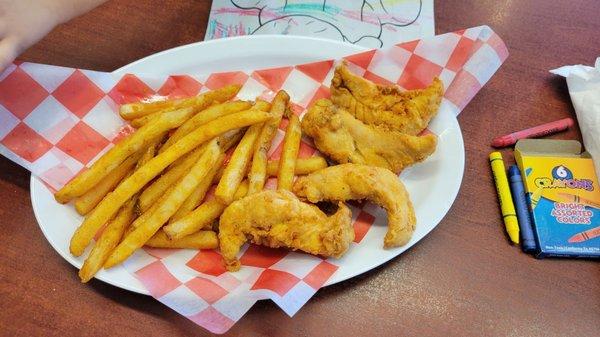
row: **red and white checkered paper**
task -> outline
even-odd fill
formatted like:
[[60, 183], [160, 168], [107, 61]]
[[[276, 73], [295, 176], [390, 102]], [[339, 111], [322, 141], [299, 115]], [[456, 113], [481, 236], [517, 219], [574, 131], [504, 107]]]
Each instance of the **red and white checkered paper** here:
[[[119, 104], [148, 99], [186, 97], [233, 83], [243, 84], [238, 99], [271, 98], [278, 89], [285, 89], [290, 95], [294, 112], [301, 115], [312, 102], [329, 95], [328, 86], [333, 74], [335, 60], [325, 60], [308, 64], [260, 70], [247, 73], [239, 71], [201, 75], [180, 75], [157, 78], [131, 74], [120, 76], [107, 73], [22, 62], [11, 66], [0, 76], [0, 153], [26, 168], [39, 177], [51, 188], [58, 189], [132, 130], [118, 115]], [[270, 298], [289, 315], [294, 315], [337, 270], [336, 260], [319, 258], [305, 254], [247, 245], [241, 255], [242, 269], [235, 273], [225, 272], [218, 251], [170, 250], [148, 249], [140, 250], [125, 263], [125, 267], [140, 280], [154, 297], [191, 320], [214, 333], [224, 333], [258, 300]], [[486, 25], [344, 57], [353, 71], [366, 78], [381, 83], [395, 83], [406, 89], [420, 88], [429, 84], [434, 76], [439, 76], [447, 88], [440, 108], [458, 114], [496, 71], [509, 54], [501, 39]], [[380, 215], [359, 204], [352, 204], [356, 239], [351, 249], [361, 249], [360, 242]], [[279, 154], [283, 131], [279, 131], [271, 156], [276, 158]], [[314, 152], [309, 143], [302, 143], [301, 156], [311, 156]]]

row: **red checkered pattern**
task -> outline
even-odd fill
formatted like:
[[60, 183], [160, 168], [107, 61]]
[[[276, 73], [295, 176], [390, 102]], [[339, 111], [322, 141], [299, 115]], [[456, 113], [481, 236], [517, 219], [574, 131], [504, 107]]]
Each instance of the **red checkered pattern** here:
[[[293, 315], [331, 277], [338, 267], [332, 263], [313, 256], [251, 245], [241, 255], [242, 269], [236, 273], [229, 273], [224, 270], [221, 256], [216, 251], [200, 251], [191, 258], [188, 250], [181, 250], [162, 258], [157, 254], [145, 254], [138, 251], [124, 265], [141, 281], [152, 296], [213, 333], [224, 333], [238, 320], [260, 299], [272, 299], [282, 307], [289, 315]], [[189, 260], [183, 267], [181, 261]]]
[[[292, 110], [301, 116], [313, 101], [329, 95], [328, 86], [333, 75], [334, 59], [307, 64], [259, 70], [248, 73], [239, 71], [199, 75], [180, 75], [163, 78], [149, 78], [129, 74], [122, 77], [106, 73], [27, 63], [11, 65], [0, 77], [0, 153], [30, 170], [52, 188], [59, 188], [132, 130], [117, 115], [118, 104], [143, 100], [191, 96], [232, 83], [243, 84], [242, 89], [238, 95], [239, 99], [272, 98], [275, 90], [285, 89], [290, 94]], [[338, 269], [335, 261], [299, 253], [247, 245], [240, 257], [243, 266], [238, 273], [225, 272], [220, 254], [214, 251], [166, 250], [149, 249], [137, 251], [124, 265], [140, 280], [154, 297], [214, 333], [224, 333], [259, 299], [272, 298], [288, 315], [294, 315]], [[352, 71], [378, 83], [395, 83], [407, 89], [420, 88], [429, 84], [434, 76], [440, 76], [447, 89], [441, 108], [457, 115], [498, 69], [508, 54], [504, 43], [489, 27], [481, 26], [386, 48], [364, 52], [346, 57]], [[369, 205], [352, 203], [353, 223], [356, 238], [352, 249], [361, 249], [363, 240], [378, 217], [368, 211]], [[286, 124], [282, 122], [269, 157], [278, 158]], [[315, 152], [309, 140], [304, 139], [300, 153], [302, 157], [312, 156]], [[266, 188], [276, 187], [276, 179], [268, 179]]]

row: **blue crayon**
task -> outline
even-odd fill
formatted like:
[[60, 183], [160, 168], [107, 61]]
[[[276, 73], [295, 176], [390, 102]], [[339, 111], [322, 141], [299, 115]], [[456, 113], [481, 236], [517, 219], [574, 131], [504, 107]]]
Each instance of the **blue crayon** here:
[[516, 210], [518, 221], [520, 225], [521, 241], [521, 247], [524, 252], [529, 253], [536, 251], [536, 245], [535, 241], [525, 193], [522, 178], [519, 169], [515, 164], [509, 167], [508, 176], [512, 196]]

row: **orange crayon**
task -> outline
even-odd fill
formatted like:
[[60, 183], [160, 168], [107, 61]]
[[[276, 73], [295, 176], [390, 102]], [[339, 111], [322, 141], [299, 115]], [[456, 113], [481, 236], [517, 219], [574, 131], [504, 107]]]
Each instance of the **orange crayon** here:
[[557, 194], [562, 200], [561, 199], [562, 202], [575, 203], [583, 204], [583, 205], [592, 207], [600, 209], [600, 204], [594, 201], [581, 197], [580, 196], [567, 193], [557, 193]]
[[593, 228], [576, 234], [569, 238], [568, 241], [570, 243], [577, 243], [586, 241], [600, 236], [600, 226]]

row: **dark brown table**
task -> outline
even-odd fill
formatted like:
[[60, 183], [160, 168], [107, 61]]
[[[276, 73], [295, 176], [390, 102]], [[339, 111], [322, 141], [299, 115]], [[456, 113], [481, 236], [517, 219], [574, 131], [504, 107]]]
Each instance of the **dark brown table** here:
[[[321, 290], [294, 318], [289, 318], [270, 301], [259, 302], [228, 334], [234, 336], [364, 336], [594, 336], [600, 332], [600, 265], [593, 261], [561, 260], [537, 260], [510, 246], [504, 233], [487, 159], [491, 136], [574, 115], [565, 81], [549, 74], [548, 70], [565, 64], [592, 63], [600, 53], [600, 2], [593, 0], [552, 1], [443, 0], [435, 3], [436, 31], [440, 33], [488, 23], [504, 40], [511, 54], [501, 69], [466, 108], [459, 118], [465, 139], [466, 169], [461, 190], [450, 212], [433, 232], [406, 253], [381, 267], [348, 281]], [[149, 297], [136, 294], [96, 281], [81, 285], [74, 269], [49, 246], [38, 227], [30, 203], [29, 172], [1, 157], [0, 165], [0, 335], [50, 335], [71, 336], [94, 335], [160, 336], [175, 335], [207, 335], [206, 331]], [[21, 60], [110, 71], [144, 56], [169, 48], [203, 39], [210, 6], [210, 1], [189, 1], [113, 0], [98, 9], [59, 28], [21, 56]], [[552, 138], [581, 139], [577, 128]]]

